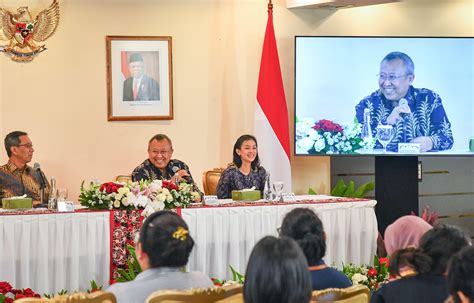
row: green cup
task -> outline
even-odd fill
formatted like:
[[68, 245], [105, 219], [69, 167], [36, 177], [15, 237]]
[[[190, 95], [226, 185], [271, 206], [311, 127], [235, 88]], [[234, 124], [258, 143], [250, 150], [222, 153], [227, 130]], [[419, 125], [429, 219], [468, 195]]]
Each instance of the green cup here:
[[474, 138], [471, 138], [469, 142], [469, 148], [470, 152], [474, 152]]

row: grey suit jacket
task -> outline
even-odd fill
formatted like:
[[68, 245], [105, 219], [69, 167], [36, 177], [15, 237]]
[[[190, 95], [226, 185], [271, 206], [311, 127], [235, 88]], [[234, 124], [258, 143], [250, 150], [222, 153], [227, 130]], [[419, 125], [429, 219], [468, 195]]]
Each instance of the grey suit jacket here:
[[153, 268], [140, 273], [133, 281], [114, 284], [107, 289], [108, 292], [112, 292], [116, 297], [118, 303], [144, 303], [149, 295], [156, 291], [166, 289], [177, 289], [182, 290], [194, 288], [206, 288], [213, 287], [213, 284], [210, 278], [199, 272], [191, 272], [185, 273], [181, 272], [179, 268]]

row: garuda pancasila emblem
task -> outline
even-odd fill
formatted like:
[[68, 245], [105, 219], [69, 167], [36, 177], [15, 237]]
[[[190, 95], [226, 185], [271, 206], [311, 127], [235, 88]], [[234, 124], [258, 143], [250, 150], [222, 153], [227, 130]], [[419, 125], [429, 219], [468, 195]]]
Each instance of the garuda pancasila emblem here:
[[0, 7], [0, 40], [9, 40], [9, 45], [0, 46], [0, 50], [11, 55], [12, 60], [19, 62], [25, 62], [33, 60], [34, 55], [46, 50], [45, 45], [39, 45], [35, 42], [40, 42], [44, 41], [54, 34], [59, 22], [59, 5], [57, 0], [53, 0], [52, 4], [46, 9], [40, 12], [34, 20], [33, 19], [27, 7], [21, 7], [17, 9], [17, 13], [12, 13]]

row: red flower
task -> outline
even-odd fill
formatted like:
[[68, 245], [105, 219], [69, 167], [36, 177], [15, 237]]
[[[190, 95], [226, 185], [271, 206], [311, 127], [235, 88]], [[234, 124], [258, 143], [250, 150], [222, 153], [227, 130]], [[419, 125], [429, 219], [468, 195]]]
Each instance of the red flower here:
[[101, 185], [99, 189], [101, 191], [99, 192], [104, 192], [104, 191], [109, 194], [112, 193], [117, 193], [119, 188], [123, 187], [123, 185], [114, 183], [115, 182], [106, 182]]
[[387, 267], [388, 267], [389, 263], [389, 259], [387, 258], [379, 258], [379, 261], [380, 265]]
[[169, 181], [163, 181], [162, 184], [163, 187], [168, 189], [169, 190], [177, 190], [179, 189], [178, 186], [173, 183]]
[[7, 297], [5, 299], [5, 303], [12, 303], [15, 301], [11, 298]]
[[0, 293], [5, 294], [8, 292], [10, 292], [12, 290], [12, 286], [7, 282], [0, 282]]
[[378, 273], [376, 269], [372, 268], [368, 271], [368, 276], [371, 277], [375, 277]]
[[27, 297], [21, 293], [17, 293], [15, 297], [15, 299], [19, 299]]

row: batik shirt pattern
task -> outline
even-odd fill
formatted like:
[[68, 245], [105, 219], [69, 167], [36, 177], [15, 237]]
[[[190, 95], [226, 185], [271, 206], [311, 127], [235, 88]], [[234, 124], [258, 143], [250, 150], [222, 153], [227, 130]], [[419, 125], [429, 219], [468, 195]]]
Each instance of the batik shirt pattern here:
[[[409, 143], [414, 139], [421, 136], [426, 136], [430, 138], [433, 143], [432, 151], [437, 151], [446, 150], [452, 148], [454, 142], [451, 128], [451, 124], [448, 119], [439, 95], [428, 89], [410, 87], [405, 97], [412, 113], [404, 115], [393, 125], [395, 134], [392, 140], [387, 146], [387, 150], [392, 151], [398, 151], [398, 143]], [[381, 91], [378, 90], [360, 101], [356, 108], [356, 117], [359, 123], [363, 123], [364, 117], [364, 109], [369, 107], [372, 135], [376, 138], [376, 127], [380, 124], [387, 124], [386, 121], [394, 107], [398, 106], [398, 102], [387, 100]], [[376, 148], [383, 148], [377, 140]]]

